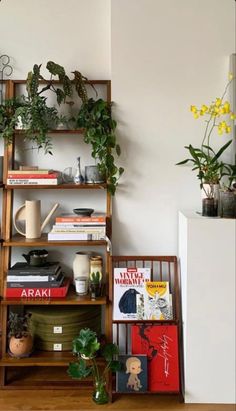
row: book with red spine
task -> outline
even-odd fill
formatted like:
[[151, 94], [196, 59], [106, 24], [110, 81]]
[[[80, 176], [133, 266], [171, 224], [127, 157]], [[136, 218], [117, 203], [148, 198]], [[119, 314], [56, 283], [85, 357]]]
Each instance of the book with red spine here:
[[46, 173], [48, 174], [40, 173], [32, 173], [34, 172], [28, 173], [21, 173], [19, 169], [19, 173], [12, 173], [8, 172], [7, 178], [10, 179], [50, 179], [57, 178], [61, 175], [60, 174], [59, 172]]
[[67, 223], [86, 222], [96, 222], [105, 223], [106, 221], [106, 215], [104, 214], [97, 214], [99, 215], [94, 214], [94, 215], [90, 217], [86, 217], [71, 215], [63, 215], [56, 217], [55, 221], [57, 222], [55, 223]]
[[63, 286], [50, 288], [48, 287], [24, 288], [6, 288], [5, 291], [5, 298], [62, 298], [66, 297], [69, 287], [70, 283], [70, 279], [68, 278], [67, 277], [62, 285]]
[[179, 366], [178, 343], [178, 330], [176, 325], [150, 325], [145, 324], [141, 325], [131, 325], [131, 351], [133, 355], [146, 354], [148, 358], [148, 390], [152, 392], [179, 392], [180, 385], [179, 376]]

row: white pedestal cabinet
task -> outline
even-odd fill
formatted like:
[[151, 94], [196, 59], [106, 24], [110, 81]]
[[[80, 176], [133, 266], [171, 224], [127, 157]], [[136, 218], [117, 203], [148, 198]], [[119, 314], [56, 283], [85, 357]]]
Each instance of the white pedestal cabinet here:
[[179, 212], [179, 253], [181, 277], [184, 348], [185, 390], [185, 403], [235, 403], [236, 389], [235, 369], [236, 365], [235, 353], [236, 349], [236, 332], [235, 325], [236, 321], [235, 308], [236, 246], [236, 220], [232, 219], [210, 218], [203, 217], [191, 212]]

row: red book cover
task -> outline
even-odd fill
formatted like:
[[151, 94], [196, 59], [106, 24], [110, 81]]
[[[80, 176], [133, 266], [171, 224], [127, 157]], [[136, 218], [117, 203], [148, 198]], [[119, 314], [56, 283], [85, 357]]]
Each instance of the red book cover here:
[[19, 174], [14, 174], [8, 173], [7, 179], [47, 179], [58, 178], [60, 173], [56, 172], [48, 174], [33, 174], [35, 173], [27, 174], [21, 174], [19, 170]]
[[35, 288], [6, 288], [5, 291], [5, 298], [61, 298], [66, 297], [70, 283], [70, 279], [66, 279], [61, 287], [49, 288], [44, 287], [40, 288], [39, 287]]
[[131, 328], [132, 354], [146, 354], [148, 358], [148, 389], [152, 392], [179, 392], [179, 367], [178, 344], [178, 330], [176, 325], [145, 325], [133, 325]]

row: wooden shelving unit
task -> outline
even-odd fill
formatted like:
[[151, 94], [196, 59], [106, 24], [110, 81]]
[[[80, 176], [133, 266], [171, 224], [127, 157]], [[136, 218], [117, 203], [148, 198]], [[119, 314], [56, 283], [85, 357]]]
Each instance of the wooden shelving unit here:
[[[107, 235], [110, 241], [111, 235], [111, 197], [107, 190], [107, 184], [63, 184], [52, 186], [25, 185], [21, 186], [6, 184], [8, 170], [13, 168], [15, 152], [15, 140], [25, 132], [22, 130], [16, 130], [12, 144], [5, 146], [4, 155], [4, 167], [3, 194], [2, 227], [2, 254], [0, 284], [1, 305], [0, 303], [1, 314], [0, 389], [47, 388], [65, 388], [64, 377], [68, 386], [79, 388], [82, 384], [69, 379], [64, 368], [74, 359], [71, 352], [52, 352], [34, 351], [30, 357], [20, 359], [12, 358], [8, 353], [7, 324], [9, 309], [13, 306], [19, 307], [40, 305], [45, 306], [58, 306], [58, 308], [68, 306], [94, 306], [95, 311], [98, 307], [104, 307], [104, 328], [107, 341], [111, 340], [112, 333], [111, 314], [111, 301], [109, 297], [111, 271], [109, 241], [48, 241], [46, 233], [36, 240], [29, 240], [24, 237], [12, 234], [13, 208], [13, 199], [19, 189], [36, 190], [42, 190], [46, 189], [55, 190], [103, 190], [106, 205], [107, 225]], [[47, 247], [53, 246], [60, 247], [102, 247], [105, 253], [105, 284], [103, 296], [93, 301], [87, 296], [77, 296], [72, 286], [65, 298], [40, 299], [32, 298], [25, 299], [5, 298], [4, 293], [7, 272], [11, 264], [11, 247]], [[26, 81], [22, 80], [7, 80], [6, 85], [6, 99], [16, 96], [16, 86], [25, 85]], [[109, 80], [93, 80], [86, 83], [105, 86], [107, 101], [111, 101], [111, 85]], [[61, 136], [69, 134], [74, 135], [82, 134], [84, 130], [54, 130], [49, 133]], [[46, 373], [41, 372], [41, 367], [55, 369], [48, 380]], [[30, 374], [33, 369], [39, 377], [35, 378]], [[85, 385], [92, 384], [89, 378]], [[58, 371], [63, 367], [63, 372]], [[55, 163], [54, 169], [58, 168]], [[51, 376], [53, 381], [57, 382], [51, 382]]]

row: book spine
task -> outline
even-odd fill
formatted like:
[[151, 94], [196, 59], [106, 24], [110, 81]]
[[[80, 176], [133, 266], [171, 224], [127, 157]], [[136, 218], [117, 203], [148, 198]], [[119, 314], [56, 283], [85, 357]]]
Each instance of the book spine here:
[[89, 223], [93, 222], [94, 223], [96, 222], [101, 223], [105, 223], [106, 221], [106, 217], [102, 216], [100, 217], [56, 217], [56, 220], [55, 218], [56, 223], [73, 223], [84, 222]]
[[32, 179], [27, 179], [29, 178], [23, 179], [9, 179], [8, 177], [7, 181], [7, 185], [57, 185], [58, 183], [58, 179], [56, 178], [52, 178]]
[[105, 233], [104, 235], [99, 233], [88, 234], [84, 233], [48, 233], [48, 240], [61, 240], [70, 241], [68, 240], [75, 241], [73, 240], [82, 241], [100, 240], [104, 240], [105, 238]]
[[66, 233], [79, 233], [92, 234], [99, 233], [104, 235], [106, 231], [106, 228], [104, 227], [97, 227], [99, 228], [93, 227], [87, 227], [79, 228], [81, 227], [69, 228], [68, 227], [64, 228], [56, 227], [54, 226], [50, 233], [61, 233], [59, 232]]
[[52, 282], [48, 281], [42, 282], [43, 281], [31, 282], [20, 282], [22, 281], [17, 282], [7, 281], [6, 285], [8, 289], [9, 288], [51, 288], [60, 287], [63, 281], [57, 282]]
[[37, 168], [31, 167], [33, 168], [26, 167], [28, 168], [21, 168], [18, 170], [8, 170], [8, 174], [21, 174], [25, 175], [32, 174], [41, 174], [45, 175], [50, 174], [54, 172], [54, 170], [42, 169], [38, 169], [38, 166]]
[[36, 270], [28, 270], [13, 268], [8, 270], [7, 273], [8, 275], [17, 276], [35, 276], [54, 277], [58, 276], [59, 272], [61, 271], [61, 267], [59, 267], [55, 270], [48, 270], [46, 271], [42, 269]]
[[40, 276], [34, 275], [36, 276], [26, 275], [28, 276], [20, 275], [7, 275], [7, 281], [10, 282], [45, 282], [53, 280], [54, 279], [50, 276]]
[[35, 173], [29, 174], [16, 174], [8, 173], [7, 178], [10, 179], [41, 179], [52, 179], [57, 178], [59, 177], [59, 173], [43, 174], [33, 174]]
[[104, 222], [80, 222], [72, 223], [74, 222], [62, 223], [64, 222], [60, 223], [56, 222], [57, 223], [53, 225], [53, 228], [74, 228], [79, 227], [83, 228], [90, 227], [105, 227], [106, 225], [106, 223]]

